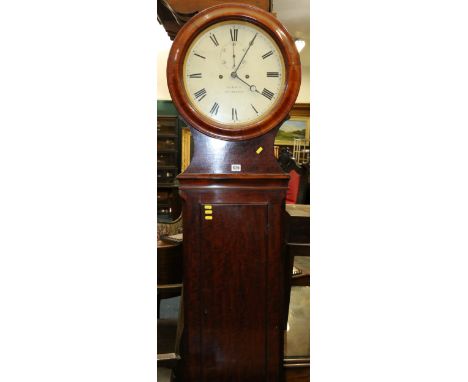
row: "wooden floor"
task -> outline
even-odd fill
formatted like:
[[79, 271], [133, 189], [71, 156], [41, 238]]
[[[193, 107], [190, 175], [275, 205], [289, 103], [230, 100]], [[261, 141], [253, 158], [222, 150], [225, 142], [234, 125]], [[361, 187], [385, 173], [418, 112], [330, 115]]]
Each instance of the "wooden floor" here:
[[[296, 368], [285, 369], [285, 382], [309, 382], [310, 376], [309, 367]], [[171, 371], [170, 369], [158, 367], [157, 374], [158, 372], [157, 378], [157, 382], [171, 382]]]

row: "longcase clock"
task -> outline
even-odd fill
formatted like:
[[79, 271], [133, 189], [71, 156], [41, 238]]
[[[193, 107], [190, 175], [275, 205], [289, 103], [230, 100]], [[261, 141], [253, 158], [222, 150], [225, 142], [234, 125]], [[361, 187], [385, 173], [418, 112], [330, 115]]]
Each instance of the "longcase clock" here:
[[253, 6], [224, 4], [207, 9], [191, 18], [179, 32], [170, 51], [167, 69], [168, 85], [174, 104], [191, 129], [194, 141], [194, 154], [190, 166], [178, 177], [183, 205], [184, 259], [184, 328], [181, 354], [182, 358], [181, 381], [188, 382], [280, 382], [282, 373], [285, 294], [286, 261], [282, 251], [284, 203], [288, 179], [273, 157], [273, 144], [278, 128], [286, 118], [296, 99], [300, 85], [300, 60], [292, 39], [284, 27], [274, 16]]

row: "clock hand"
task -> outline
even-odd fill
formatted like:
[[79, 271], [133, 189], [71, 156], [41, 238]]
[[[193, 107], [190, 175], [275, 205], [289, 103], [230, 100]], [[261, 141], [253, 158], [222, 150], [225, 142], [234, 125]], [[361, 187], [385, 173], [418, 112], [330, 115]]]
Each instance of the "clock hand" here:
[[237, 67], [233, 73], [231, 73], [231, 76], [234, 77], [233, 74], [236, 74], [247, 53], [252, 45], [253, 45], [254, 41], [258, 34], [257, 32], [250, 42], [248, 47], [239, 63]]
[[256, 88], [256, 86], [255, 85], [251, 85], [249, 84], [237, 75], [237, 73], [232, 73], [235, 74], [233, 77], [238, 79], [249, 87], [252, 92], [255, 92], [260, 93]]

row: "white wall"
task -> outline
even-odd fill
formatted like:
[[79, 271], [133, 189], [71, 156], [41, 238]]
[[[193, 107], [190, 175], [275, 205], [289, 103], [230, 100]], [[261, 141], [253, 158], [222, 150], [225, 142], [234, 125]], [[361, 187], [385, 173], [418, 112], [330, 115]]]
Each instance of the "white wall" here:
[[308, 67], [304, 67], [303, 65], [302, 70], [302, 75], [300, 91], [296, 101], [298, 103], [310, 103], [310, 68]]

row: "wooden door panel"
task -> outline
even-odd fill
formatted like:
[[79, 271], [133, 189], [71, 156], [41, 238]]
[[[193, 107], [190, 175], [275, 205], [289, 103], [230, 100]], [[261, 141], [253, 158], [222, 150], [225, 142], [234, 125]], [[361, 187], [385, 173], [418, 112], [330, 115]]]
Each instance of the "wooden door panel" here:
[[[200, 281], [201, 290], [202, 326], [201, 330], [202, 374], [203, 381], [229, 382], [266, 381], [267, 365], [266, 332], [267, 292], [268, 204], [213, 204], [210, 214], [206, 215], [205, 205], [200, 205], [201, 221], [201, 231], [200, 258], [203, 275]], [[212, 220], [206, 220], [205, 216], [211, 216]]]

